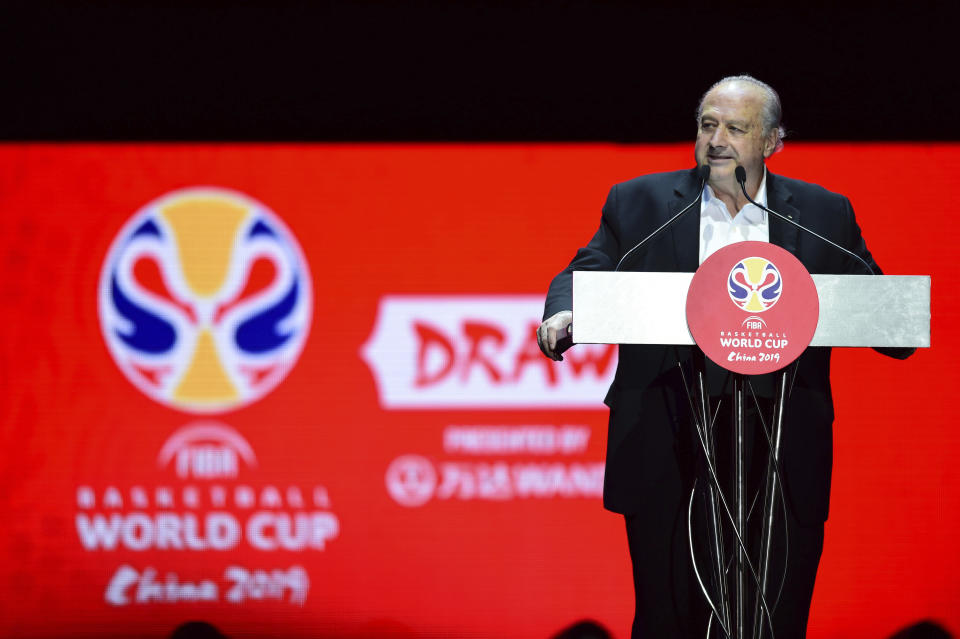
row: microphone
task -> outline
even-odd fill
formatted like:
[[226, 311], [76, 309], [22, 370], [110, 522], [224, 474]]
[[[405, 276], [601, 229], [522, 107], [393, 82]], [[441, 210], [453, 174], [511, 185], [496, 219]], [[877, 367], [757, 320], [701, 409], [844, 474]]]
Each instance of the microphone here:
[[614, 272], [619, 271], [626, 261], [640, 248], [672, 225], [697, 202], [701, 199], [704, 186], [708, 181], [710, 173], [710, 166], [705, 164], [697, 167], [697, 174], [700, 179], [700, 183], [696, 197], [671, 218], [640, 241], [624, 254], [615, 267]]
[[735, 178], [740, 185], [743, 193], [748, 201], [752, 204], [774, 216], [816, 237], [857, 260], [864, 265], [871, 275], [876, 274], [867, 262], [858, 255], [787, 217], [754, 201], [747, 192], [745, 184], [746, 180], [746, 172], [742, 165], [738, 165], [735, 170]]

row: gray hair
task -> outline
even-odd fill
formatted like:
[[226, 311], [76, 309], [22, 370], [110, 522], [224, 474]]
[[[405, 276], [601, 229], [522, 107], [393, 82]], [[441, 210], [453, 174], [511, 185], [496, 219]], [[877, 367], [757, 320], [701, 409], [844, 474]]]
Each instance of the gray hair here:
[[768, 135], [775, 130], [778, 135], [774, 152], [780, 151], [783, 147], [783, 139], [788, 133], [781, 123], [782, 109], [779, 95], [771, 86], [747, 74], [741, 75], [724, 77], [709, 88], [702, 96], [697, 107], [696, 118], [699, 124], [705, 99], [709, 93], [721, 85], [734, 82], [741, 82], [750, 84], [759, 88], [765, 93], [765, 99], [761, 115], [764, 135]]

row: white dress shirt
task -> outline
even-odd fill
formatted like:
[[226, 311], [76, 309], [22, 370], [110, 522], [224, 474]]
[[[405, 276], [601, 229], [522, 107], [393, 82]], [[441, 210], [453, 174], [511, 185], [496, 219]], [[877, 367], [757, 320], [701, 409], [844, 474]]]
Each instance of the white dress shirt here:
[[[701, 202], [699, 256], [700, 263], [720, 248], [741, 241], [769, 241], [769, 225], [767, 213], [749, 202], [739, 211], [736, 217], [732, 217], [723, 201], [716, 197], [710, 186], [706, 184]], [[764, 175], [754, 200], [763, 205], [767, 206], [766, 183], [766, 169], [764, 169]]]

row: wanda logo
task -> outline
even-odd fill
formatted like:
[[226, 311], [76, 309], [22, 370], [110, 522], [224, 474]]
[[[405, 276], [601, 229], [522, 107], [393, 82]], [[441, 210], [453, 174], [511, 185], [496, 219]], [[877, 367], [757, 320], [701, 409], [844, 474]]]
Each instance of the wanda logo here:
[[602, 399], [612, 379], [616, 366], [616, 346], [581, 344], [566, 353], [563, 362], [553, 362], [542, 356], [536, 344], [535, 333], [544, 304], [541, 296], [390, 296], [381, 298], [372, 335], [361, 350], [361, 356], [370, 368], [375, 378], [381, 405], [386, 408], [460, 407], [467, 408], [535, 408], [558, 407], [603, 408]]
[[418, 455], [403, 455], [394, 460], [387, 469], [385, 481], [388, 492], [397, 503], [409, 507], [421, 506], [432, 498], [437, 485], [437, 474], [430, 461]]

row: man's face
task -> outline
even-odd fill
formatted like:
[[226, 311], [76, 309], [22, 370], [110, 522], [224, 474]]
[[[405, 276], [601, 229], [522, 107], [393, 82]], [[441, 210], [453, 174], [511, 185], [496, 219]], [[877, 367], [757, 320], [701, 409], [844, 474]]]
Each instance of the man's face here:
[[776, 142], [776, 131], [764, 136], [761, 114], [764, 103], [764, 93], [757, 87], [743, 82], [729, 82], [714, 89], [704, 98], [695, 148], [695, 154], [698, 165], [709, 164], [711, 169], [710, 180], [711, 185], [723, 185], [728, 188], [736, 184], [734, 174], [736, 166], [741, 165], [746, 170], [748, 183], [762, 176], [764, 159], [773, 153]]

